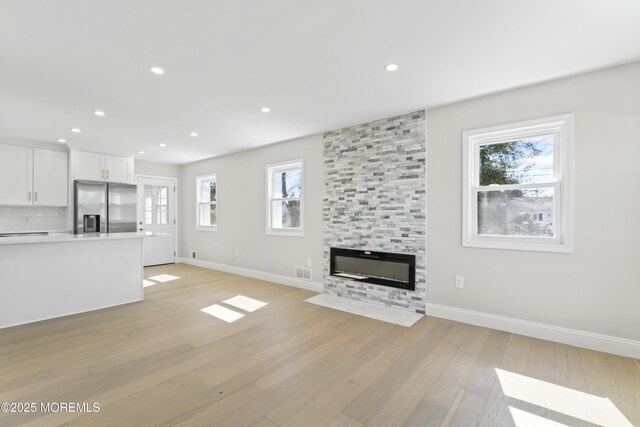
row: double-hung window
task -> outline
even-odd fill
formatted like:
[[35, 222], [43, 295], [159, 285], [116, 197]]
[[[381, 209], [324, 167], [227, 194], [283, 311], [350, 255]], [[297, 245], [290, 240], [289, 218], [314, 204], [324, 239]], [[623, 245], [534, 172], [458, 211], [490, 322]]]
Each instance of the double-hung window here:
[[303, 232], [303, 160], [296, 160], [267, 166], [267, 234], [302, 236]]
[[217, 231], [217, 198], [218, 200], [217, 178], [217, 174], [210, 174], [205, 176], [200, 176], [196, 178], [196, 187], [197, 201], [196, 212], [197, 210], [196, 227], [197, 230], [212, 231]]
[[462, 246], [522, 250], [572, 252], [572, 218], [571, 193], [573, 122], [573, 114], [468, 131], [463, 133], [463, 225]]

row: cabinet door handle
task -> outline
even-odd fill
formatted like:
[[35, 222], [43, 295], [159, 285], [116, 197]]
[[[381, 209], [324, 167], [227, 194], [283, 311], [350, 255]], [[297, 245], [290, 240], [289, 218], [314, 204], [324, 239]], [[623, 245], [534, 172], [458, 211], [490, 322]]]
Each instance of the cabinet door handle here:
[[106, 173], [106, 177], [108, 180], [109, 176], [109, 171], [107, 168]]
[[38, 192], [35, 192], [34, 195], [34, 202], [37, 202], [38, 198]]
[[30, 190], [28, 193], [28, 201], [31, 202], [32, 198], [32, 193]]

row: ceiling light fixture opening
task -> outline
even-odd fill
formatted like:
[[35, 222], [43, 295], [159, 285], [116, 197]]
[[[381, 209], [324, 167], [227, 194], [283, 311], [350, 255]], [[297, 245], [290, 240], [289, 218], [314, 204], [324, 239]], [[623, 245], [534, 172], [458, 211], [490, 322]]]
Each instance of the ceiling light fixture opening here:
[[66, 139], [60, 138], [57, 140], [59, 143], [66, 143]]
[[152, 66], [148, 69], [153, 73], [157, 75], [161, 75], [164, 74], [165, 70], [160, 67], [156, 66]]
[[199, 134], [196, 132], [191, 132], [190, 135], [192, 137], [197, 137]]
[[95, 110], [94, 113], [94, 115], [101, 117], [106, 115], [105, 114], [104, 111], [99, 110]]
[[261, 111], [264, 113], [268, 113], [272, 110], [269, 107], [265, 106], [261, 108]]
[[144, 154], [144, 151], [140, 150], [139, 149], [138, 154]]
[[73, 127], [75, 128], [70, 128], [70, 131], [74, 133], [79, 133], [82, 131], [78, 128], [77, 128]]
[[168, 145], [165, 143], [160, 143], [159, 146], [164, 148], [165, 147]]
[[393, 63], [389, 64], [388, 64], [384, 67], [386, 71], [391, 71], [389, 72], [395, 71], [399, 68], [397, 64]]

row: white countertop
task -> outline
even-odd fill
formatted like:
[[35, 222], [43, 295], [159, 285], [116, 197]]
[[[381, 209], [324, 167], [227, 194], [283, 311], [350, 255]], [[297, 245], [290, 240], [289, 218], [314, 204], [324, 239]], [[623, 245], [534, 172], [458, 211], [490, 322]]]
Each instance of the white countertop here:
[[142, 238], [146, 236], [152, 236], [152, 233], [144, 232], [131, 232], [127, 233], [120, 233], [80, 234], [76, 235], [67, 233], [54, 233], [44, 236], [31, 236], [9, 237], [0, 237], [0, 245], [20, 244], [43, 243], [70, 242], [92, 241], [99, 240], [133, 239]]

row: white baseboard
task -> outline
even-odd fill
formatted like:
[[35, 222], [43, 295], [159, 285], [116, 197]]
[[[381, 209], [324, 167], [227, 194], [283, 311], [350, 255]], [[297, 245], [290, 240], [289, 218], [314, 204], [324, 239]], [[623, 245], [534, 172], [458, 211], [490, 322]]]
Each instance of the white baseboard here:
[[474, 311], [435, 304], [426, 303], [426, 316], [432, 316], [495, 329], [574, 346], [640, 359], [640, 342], [623, 338], [614, 337], [590, 332], [556, 326]]
[[183, 263], [209, 269], [221, 271], [262, 280], [268, 281], [284, 285], [313, 291], [319, 293], [323, 293], [323, 284], [321, 283], [303, 280], [291, 277], [259, 271], [240, 267], [188, 258], [178, 258], [177, 262]]

